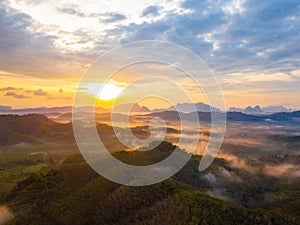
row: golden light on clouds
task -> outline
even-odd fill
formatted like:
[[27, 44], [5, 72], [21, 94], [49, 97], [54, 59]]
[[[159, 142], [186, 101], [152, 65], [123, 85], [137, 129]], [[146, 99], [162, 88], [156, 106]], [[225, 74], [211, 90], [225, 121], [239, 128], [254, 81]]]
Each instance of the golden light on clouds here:
[[6, 105], [14, 107], [12, 108], [34, 107], [38, 107], [43, 106], [47, 107], [56, 106], [62, 106], [71, 105], [74, 93], [76, 89], [76, 81], [72, 80], [52, 79], [42, 79], [15, 73], [11, 73], [4, 71], [0, 71], [0, 105]]

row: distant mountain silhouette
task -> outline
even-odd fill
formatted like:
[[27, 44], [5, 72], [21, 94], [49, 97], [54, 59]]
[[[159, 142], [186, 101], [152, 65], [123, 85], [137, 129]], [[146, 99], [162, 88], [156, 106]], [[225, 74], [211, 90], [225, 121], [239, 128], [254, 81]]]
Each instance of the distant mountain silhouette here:
[[13, 108], [9, 106], [4, 106], [0, 105], [0, 112], [3, 111], [9, 111]]
[[[11, 107], [7, 106], [0, 106], [0, 114], [16, 114], [20, 115], [29, 114], [36, 114], [51, 115], [55, 115], [67, 113], [72, 113], [73, 108], [72, 106], [52, 107], [44, 107], [32, 108], [12, 109]], [[83, 107], [76, 108], [75, 107], [76, 111], [87, 112], [92, 112], [93, 110], [97, 111], [98, 112], [106, 112], [109, 110], [102, 107], [96, 106], [94, 110], [94, 108], [94, 107], [87, 106], [83, 106]]]
[[44, 107], [32, 108], [14, 109], [10, 108], [9, 110], [2, 110], [0, 107], [0, 113], [21, 114], [36, 114], [53, 113], [64, 113], [71, 112], [72, 110], [72, 106], [65, 106], [61, 107]]
[[287, 112], [291, 111], [283, 106], [266, 106], [268, 107], [264, 107], [262, 110], [267, 113], [272, 113], [283, 112]]
[[246, 107], [244, 111], [244, 113], [251, 114], [258, 114], [263, 113], [263, 110], [259, 107], [261, 106], [256, 105], [256, 106], [252, 108], [251, 106]]
[[[93, 107], [89, 106], [85, 106], [77, 108], [73, 108], [72, 106], [52, 107], [25, 108], [21, 109], [14, 109], [9, 106], [0, 106], [0, 114], [15, 114], [19, 115], [32, 114], [40, 114], [45, 115], [50, 118], [63, 117], [67, 116], [69, 119], [73, 109], [77, 114], [78, 112], [83, 113], [93, 112], [100, 113], [106, 113], [110, 112], [110, 109], [104, 108], [99, 106]], [[160, 108], [151, 110], [145, 106], [142, 106], [137, 103], [134, 103], [131, 109], [131, 112], [136, 113], [142, 113], [153, 112], [153, 113], [165, 111], [176, 111], [184, 113], [189, 113], [197, 111], [200, 112], [222, 112], [220, 109], [201, 102], [196, 103], [180, 103], [175, 106], [172, 106], [168, 108]], [[241, 112], [247, 114], [269, 114], [283, 112], [292, 112], [283, 106], [268, 106], [262, 108], [258, 105], [254, 107], [249, 106], [245, 108], [231, 107], [228, 112]], [[127, 108], [132, 104], [122, 104], [114, 107], [114, 112], [119, 113], [124, 113], [129, 110]]]
[[197, 102], [199, 103], [180, 103], [175, 106], [172, 106], [166, 109], [160, 108], [162, 109], [158, 109], [152, 110], [153, 112], [170, 111], [176, 111], [185, 113], [189, 113], [197, 111], [206, 112], [220, 112], [221, 110], [217, 108], [201, 102]]
[[146, 106], [141, 106], [137, 103], [135, 103], [131, 106], [131, 104], [125, 104], [119, 105], [115, 107], [114, 107], [113, 111], [119, 113], [126, 112], [131, 108], [131, 112], [150, 112], [149, 108], [145, 107]]
[[[240, 112], [228, 112], [226, 113], [226, 117], [228, 122], [284, 122], [300, 122], [300, 111], [294, 111], [296, 112], [278, 113], [266, 115], [256, 114], [247, 114]], [[214, 115], [214, 118], [218, 120], [218, 118], [223, 118], [223, 112], [200, 112], [184, 113], [173, 111], [164, 111], [162, 112], [158, 112], [147, 114], [150, 116], [163, 118], [165, 120], [175, 121], [179, 121], [180, 119], [185, 120], [190, 120], [195, 117], [195, 113], [196, 113], [199, 119], [199, 121], [207, 122], [211, 122], [211, 113], [215, 114]]]
[[269, 114], [283, 112], [290, 112], [290, 110], [289, 110], [283, 106], [269, 106], [261, 108], [261, 107], [257, 105], [258, 106], [253, 107], [249, 106], [245, 108], [231, 107], [229, 110], [229, 112], [240, 112], [248, 114], [261, 114], [265, 113]]
[[242, 108], [234, 107], [230, 107], [229, 112], [242, 112], [245, 110]]

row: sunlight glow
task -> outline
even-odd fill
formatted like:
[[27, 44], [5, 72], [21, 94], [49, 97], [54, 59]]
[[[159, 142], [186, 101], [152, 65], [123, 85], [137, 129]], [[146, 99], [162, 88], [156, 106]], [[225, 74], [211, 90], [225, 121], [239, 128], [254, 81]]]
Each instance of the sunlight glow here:
[[111, 83], [104, 84], [98, 83], [92, 83], [87, 86], [87, 92], [92, 95], [101, 100], [108, 101], [114, 99], [115, 99], [119, 96], [123, 89], [123, 88]]

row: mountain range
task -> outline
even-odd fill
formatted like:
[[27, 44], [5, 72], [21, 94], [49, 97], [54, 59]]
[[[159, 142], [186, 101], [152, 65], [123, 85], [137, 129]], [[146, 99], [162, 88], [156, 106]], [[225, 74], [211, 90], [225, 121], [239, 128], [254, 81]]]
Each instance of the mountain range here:
[[164, 108], [152, 110], [153, 112], [170, 111], [176, 111], [185, 113], [189, 113], [197, 111], [206, 112], [220, 112], [221, 110], [217, 108], [201, 102], [197, 102], [199, 103], [179, 103], [175, 106], [172, 106], [168, 108]]
[[228, 110], [231, 112], [242, 112], [248, 114], [262, 114], [266, 113], [266, 114], [282, 112], [290, 112], [293, 110], [289, 109], [288, 109], [283, 106], [269, 106], [261, 108], [260, 106], [256, 105], [255, 107], [247, 106], [246, 108], [242, 108], [232, 107]]
[[[173, 106], [166, 108], [162, 108], [151, 110], [148, 107], [139, 105], [138, 103], [130, 104], [125, 104], [117, 105], [113, 110], [118, 113], [125, 113], [130, 106], [132, 113], [146, 113], [168, 111], [176, 111], [184, 113], [189, 113], [197, 111], [200, 112], [222, 112], [222, 110], [216, 107], [200, 102], [197, 103], [179, 103], [175, 106]], [[51, 117], [56, 117], [66, 113], [72, 113], [73, 106], [51, 107], [25, 108], [18, 109], [14, 109], [9, 106], [0, 106], [0, 114], [20, 114], [18, 115], [27, 114], [33, 114], [31, 113], [42, 114]], [[283, 112], [289, 112], [293, 111], [282, 106], [272, 106], [261, 107], [257, 105], [253, 107], [249, 106], [244, 108], [232, 107], [227, 111], [232, 112], [241, 112], [247, 114], [269, 114]], [[79, 107], [81, 108], [76, 108], [76, 112], [92, 112], [94, 108], [90, 107]], [[109, 109], [97, 106], [95, 109], [95, 112], [100, 113], [106, 113], [110, 111]]]

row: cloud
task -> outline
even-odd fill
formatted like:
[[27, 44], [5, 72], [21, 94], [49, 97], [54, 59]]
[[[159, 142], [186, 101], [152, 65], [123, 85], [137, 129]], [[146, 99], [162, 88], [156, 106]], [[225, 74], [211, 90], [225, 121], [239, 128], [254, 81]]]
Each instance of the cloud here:
[[105, 22], [108, 23], [116, 22], [126, 19], [126, 16], [122, 14], [118, 13], [106, 13], [102, 15], [106, 18], [102, 20]]
[[[299, 62], [294, 62], [296, 58], [300, 58], [300, 44], [299, 40], [300, 30], [300, 2], [296, 0], [277, 0], [273, 1], [241, 0], [218, 1], [208, 0], [184, 0], [176, 3], [163, 1], [156, 5], [136, 6], [131, 14], [117, 6], [103, 8], [99, 7], [92, 8], [85, 5], [66, 4], [59, 1], [54, 5], [50, 6], [49, 2], [44, 3], [63, 17], [78, 22], [78, 30], [67, 31], [64, 26], [47, 25], [35, 20], [30, 16], [7, 6], [10, 4], [3, 4], [0, 8], [0, 37], [0, 51], [6, 53], [0, 55], [0, 66], [4, 71], [16, 72], [33, 76], [42, 77], [81, 76], [86, 69], [85, 65], [107, 50], [119, 44], [140, 40], [161, 40], [170, 41], [188, 48], [197, 54], [207, 63], [217, 76], [224, 80], [225, 89], [237, 88], [236, 83], [246, 82], [245, 87], [278, 92], [292, 89], [296, 90], [300, 83], [300, 78], [290, 74], [300, 66]], [[37, 0], [25, 0], [27, 4], [38, 5], [43, 1]], [[238, 73], [243, 74], [244, 79], [238, 79], [234, 82], [234, 76], [229, 75]], [[275, 75], [280, 72], [287, 75]], [[96, 25], [88, 26], [94, 21]]]
[[119, 22], [125, 20], [127, 18], [124, 14], [113, 12], [107, 12], [105, 13], [91, 13], [85, 14], [86, 17], [95, 18], [99, 18], [100, 22], [106, 24], [106, 23], [110, 23]]
[[0, 88], [0, 91], [9, 91], [20, 90], [24, 90], [21, 88], [7, 87], [3, 87], [5, 88]]
[[231, 74], [226, 77], [223, 81], [225, 83], [227, 82], [228, 85], [238, 85], [248, 83], [254, 83], [263, 85], [265, 83], [266, 86], [269, 82], [273, 82], [273, 83], [277, 82], [281, 84], [281, 85], [285, 82], [291, 82], [295, 81], [290, 75], [283, 73], [266, 74], [260, 73], [261, 74], [252, 73], [248, 73], [242, 74], [243, 73], [239, 73], [235, 74]]
[[234, 155], [227, 154], [223, 154], [218, 156], [220, 158], [222, 158], [229, 162], [231, 167], [234, 168], [241, 169], [251, 173], [254, 173], [258, 169], [250, 165], [249, 164], [246, 159], [238, 157]]
[[21, 99], [29, 98], [35, 96], [48, 96], [49, 98], [49, 93], [45, 91], [42, 89], [38, 89], [34, 90], [28, 89], [24, 90], [23, 88], [7, 87], [3, 88], [1, 88], [0, 91], [6, 91], [5, 95], [4, 96], [12, 97], [16, 98]]
[[46, 96], [49, 94], [41, 89], [37, 89], [39, 90], [36, 90], [32, 93], [36, 96]]
[[[227, 25], [218, 36], [214, 37], [219, 41], [220, 48], [213, 53], [218, 57], [219, 57], [228, 62], [233, 61], [234, 58], [239, 65], [237, 65], [237, 69], [246, 66], [254, 70], [257, 65], [261, 65], [261, 66], [284, 59], [292, 59], [298, 54], [300, 45], [296, 38], [299, 34], [300, 25], [299, 27], [300, 18], [291, 7], [292, 7], [299, 11], [299, 1], [285, 1], [281, 0], [273, 1], [248, 1], [243, 4], [243, 13], [230, 16], [228, 19]], [[224, 67], [224, 60], [222, 66]]]
[[20, 1], [25, 2], [26, 2], [26, 4], [34, 5], [38, 5], [44, 2], [44, 0], [17, 0], [17, 2], [22, 2]]
[[121, 41], [122, 43], [126, 43], [134, 41], [145, 40], [154, 40], [159, 39], [163, 36], [164, 32], [170, 29], [170, 24], [168, 24], [164, 21], [158, 21], [154, 23], [149, 23], [145, 22], [141, 24], [132, 24], [128, 27], [123, 27], [123, 29], [127, 29], [127, 31], [131, 34], [125, 38], [124, 37]]
[[262, 164], [264, 163], [256, 164], [254, 165], [249, 163], [246, 159], [238, 157], [234, 155], [224, 154], [218, 156], [228, 161], [229, 162], [231, 167], [244, 170], [250, 173], [253, 173], [262, 172], [268, 175], [275, 177], [300, 177], [300, 170], [299, 172], [300, 166], [298, 165], [297, 165], [289, 163], [282, 163], [278, 165], [272, 164]]
[[160, 6], [159, 8], [159, 6], [151, 5], [153, 6], [149, 6], [143, 10], [142, 15], [143, 16], [148, 16], [150, 15], [155, 16], [159, 15]]
[[28, 97], [25, 95], [16, 93], [16, 92], [11, 91], [9, 92], [8, 92], [4, 95], [7, 96], [13, 97], [19, 99], [24, 99]]
[[85, 13], [81, 12], [77, 9], [79, 7], [76, 5], [70, 5], [69, 7], [61, 8], [57, 8], [57, 11], [63, 13], [76, 16], [81, 17], [86, 17], [87, 15]]
[[22, 32], [24, 31], [29, 27], [30, 23], [30, 18], [28, 15], [19, 13], [12, 13], [8, 16], [9, 13], [4, 8], [0, 8], [0, 28], [1, 34], [6, 34], [0, 36], [0, 48], [3, 52], [7, 52], [12, 49], [20, 48], [26, 44], [26, 33]]
[[268, 1], [262, 2], [258, 0], [254, 0], [250, 1], [246, 1], [245, 6], [246, 8], [251, 9], [251, 11], [255, 17], [256, 18], [260, 21], [264, 21], [266, 22], [274, 20], [280, 20], [287, 17], [300, 15], [299, 14], [299, 1], [295, 0], [288, 0], [282, 1], [284, 0]]
[[[186, 0], [181, 5], [182, 9], [189, 10], [184, 13], [179, 13], [174, 11], [168, 12], [161, 19], [140, 24], [133, 24], [121, 27], [128, 34], [121, 42], [127, 42], [146, 39], [171, 41], [189, 48], [196, 53], [206, 61], [212, 69], [221, 74], [236, 72], [246, 69], [257, 71], [267, 70], [266, 65], [281, 60], [292, 60], [297, 56], [299, 59], [300, 45], [298, 38], [300, 31], [300, 19], [299, 12], [300, 2], [295, 0], [259, 1], [242, 0], [220, 1], [205, 0], [200, 2], [195, 0]], [[144, 12], [148, 12], [147, 7]]]
[[208, 0], [204, 0], [200, 2], [197, 0], [185, 0], [187, 1], [183, 1], [181, 5], [184, 8], [194, 10], [206, 10], [208, 7], [210, 5]]
[[[8, 7], [0, 4], [0, 53], [0, 64], [1, 70], [16, 73], [38, 77], [45, 77], [52, 76], [61, 77], [61, 75], [68, 76], [73, 76], [83, 69], [80, 63], [82, 62], [80, 58], [77, 58], [76, 62], [74, 62], [74, 56], [62, 53], [54, 44], [58, 40], [58, 36], [48, 34], [40, 31], [45, 28], [28, 15]], [[64, 71], [60, 69], [64, 67]], [[47, 69], [47, 73], [43, 72]]]
[[284, 163], [280, 165], [266, 165], [263, 170], [266, 173], [272, 176], [277, 177], [285, 176], [288, 177], [300, 177], [300, 166], [298, 165], [291, 164], [287, 163]]

